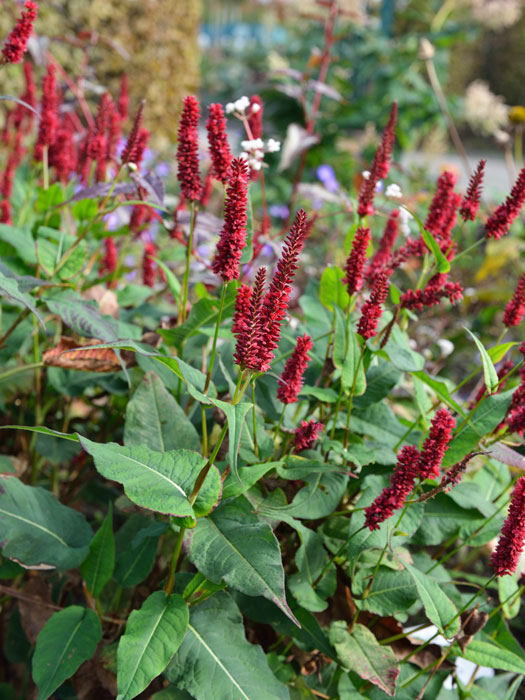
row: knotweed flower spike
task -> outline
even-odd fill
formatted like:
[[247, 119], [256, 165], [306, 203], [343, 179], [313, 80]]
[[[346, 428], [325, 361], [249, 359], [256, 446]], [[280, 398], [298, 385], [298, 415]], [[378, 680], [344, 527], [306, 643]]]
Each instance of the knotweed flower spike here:
[[440, 468], [445, 453], [452, 436], [452, 432], [455, 426], [455, 421], [448, 410], [445, 408], [437, 411], [431, 422], [431, 428], [428, 436], [424, 441], [418, 462], [418, 468], [421, 479], [436, 478], [440, 476]]
[[195, 96], [187, 96], [184, 100], [184, 105], [180, 120], [178, 134], [177, 160], [178, 164], [178, 178], [182, 193], [189, 200], [199, 200], [202, 192], [199, 169], [198, 140], [199, 112], [199, 102]]
[[294, 452], [297, 454], [312, 447], [313, 443], [317, 440], [319, 434], [324, 428], [323, 424], [312, 419], [308, 421], [302, 421], [300, 426], [295, 431], [294, 444], [293, 442]]
[[503, 204], [499, 205], [486, 222], [485, 230], [488, 238], [492, 238], [499, 239], [508, 233], [510, 227], [518, 215], [525, 201], [525, 164], [524, 164], [512, 189], [510, 194]]
[[508, 328], [519, 325], [525, 316], [525, 275], [522, 275], [519, 281], [513, 296], [505, 308], [503, 320], [504, 325]]
[[231, 168], [231, 174], [228, 185], [226, 199], [224, 221], [212, 266], [213, 271], [222, 278], [224, 282], [229, 282], [239, 277], [241, 255], [246, 242], [246, 236], [248, 196], [248, 181], [249, 175], [247, 165], [243, 159], [237, 158], [232, 161]]
[[282, 373], [278, 381], [277, 397], [284, 404], [296, 403], [303, 384], [303, 375], [310, 360], [307, 352], [312, 349], [313, 345], [311, 337], [305, 334], [305, 335], [296, 339], [296, 346], [292, 354], [287, 360]]
[[508, 514], [503, 526], [499, 541], [490, 559], [490, 563], [498, 577], [511, 574], [515, 572], [525, 544], [525, 477], [521, 476], [518, 480], [514, 488], [511, 498]]
[[[250, 295], [249, 309], [246, 313], [246, 298], [241, 302], [243, 307], [239, 306], [239, 315], [235, 323], [239, 329], [234, 357], [235, 362], [244, 369], [259, 370], [261, 363], [261, 318], [262, 302], [266, 285], [266, 268], [259, 268], [256, 274], [253, 290]], [[239, 318], [242, 312], [243, 318]]]
[[124, 165], [128, 163], [135, 163], [138, 155], [139, 141], [140, 132], [142, 128], [144, 106], [146, 102], [142, 101], [135, 116], [131, 131], [128, 138], [121, 155], [121, 163]]
[[449, 218], [453, 192], [457, 178], [451, 171], [444, 171], [437, 180], [436, 191], [429, 208], [428, 214], [424, 224], [425, 229], [429, 231], [438, 241], [443, 238], [443, 230], [445, 222]]
[[223, 109], [220, 104], [211, 104], [209, 107], [209, 116], [206, 123], [210, 156], [212, 161], [212, 172], [216, 179], [226, 185], [229, 178], [232, 159], [226, 131], [226, 122]]
[[363, 306], [361, 316], [357, 328], [357, 333], [366, 339], [374, 337], [377, 333], [377, 326], [382, 314], [382, 306], [387, 299], [389, 287], [388, 282], [389, 274], [384, 271], [378, 274], [372, 287], [370, 297]]
[[30, 0], [26, 0], [24, 4], [25, 11], [23, 11], [15, 26], [10, 33], [7, 38], [2, 49], [3, 63], [17, 63], [22, 61], [23, 56], [27, 49], [27, 44], [33, 29], [33, 26], [38, 14], [38, 5]]
[[369, 283], [373, 283], [377, 277], [386, 267], [391, 257], [393, 248], [399, 232], [398, 226], [399, 210], [393, 210], [390, 214], [382, 237], [379, 242], [377, 250], [373, 257], [370, 261], [365, 273], [365, 278]]
[[463, 220], [465, 221], [469, 220], [474, 221], [479, 208], [486, 160], [482, 159], [470, 179], [468, 187], [460, 207], [460, 214]]
[[248, 124], [252, 139], [257, 139], [262, 137], [263, 129], [263, 102], [259, 95], [255, 94], [250, 99], [250, 103], [248, 111]]
[[463, 289], [459, 283], [445, 282], [442, 280], [447, 276], [438, 274], [431, 278], [424, 289], [408, 290], [401, 295], [400, 303], [402, 308], [421, 311], [425, 307], [431, 307], [440, 303], [442, 299], [447, 298], [453, 304], [458, 303], [463, 297]]
[[121, 120], [124, 121], [128, 118], [129, 112], [129, 103], [128, 80], [127, 75], [123, 74], [121, 79], [120, 92], [117, 104], [118, 114]]
[[56, 88], [56, 79], [55, 77], [56, 69], [53, 64], [49, 64], [44, 78], [39, 127], [38, 135], [34, 152], [34, 157], [37, 161], [42, 159], [44, 147], [50, 147], [54, 143], [58, 126], [58, 102]]
[[237, 290], [235, 302], [235, 307], [232, 325], [232, 333], [237, 336], [246, 331], [249, 327], [250, 309], [250, 303], [252, 292], [251, 287], [243, 283]]
[[112, 236], [104, 239], [104, 246], [105, 250], [100, 267], [100, 274], [104, 274], [106, 272], [110, 273], [116, 271], [118, 256], [115, 240]]
[[152, 257], [156, 256], [156, 246], [151, 242], [145, 243], [142, 267], [142, 280], [143, 284], [153, 288], [155, 278], [155, 263]]
[[394, 471], [390, 479], [391, 486], [384, 489], [371, 505], [365, 508], [365, 526], [372, 530], [379, 529], [379, 524], [391, 517], [395, 511], [403, 507], [408, 496], [413, 489], [416, 481], [419, 477], [418, 461], [420, 456], [418, 449], [412, 446], [405, 446], [399, 453]]
[[70, 119], [64, 119], [61, 124], [58, 130], [56, 139], [49, 150], [49, 165], [54, 167], [58, 180], [63, 183], [67, 183], [72, 173], [74, 173], [77, 166], [77, 154], [74, 139], [74, 129]]
[[359, 227], [356, 231], [351, 251], [346, 261], [345, 268], [345, 276], [342, 281], [346, 286], [347, 291], [350, 297], [361, 289], [363, 283], [364, 271], [366, 259], [367, 249], [371, 239], [370, 229], [366, 227]]

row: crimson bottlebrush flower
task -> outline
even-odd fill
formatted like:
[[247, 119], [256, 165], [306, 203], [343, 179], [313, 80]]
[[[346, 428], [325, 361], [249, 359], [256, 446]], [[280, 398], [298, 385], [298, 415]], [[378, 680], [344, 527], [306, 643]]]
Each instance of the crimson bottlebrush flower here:
[[249, 303], [249, 309], [242, 321], [242, 329], [241, 326], [241, 318], [238, 319], [239, 330], [237, 336], [237, 341], [234, 356], [235, 363], [239, 365], [244, 369], [247, 368], [257, 370], [260, 366], [261, 328], [261, 318], [262, 304], [266, 283], [266, 268], [259, 268], [255, 277], [253, 290], [251, 293]]
[[252, 292], [251, 287], [243, 283], [237, 290], [235, 302], [235, 307], [232, 325], [232, 333], [237, 336], [248, 329], [250, 316], [250, 303]]
[[224, 221], [211, 269], [222, 278], [224, 282], [228, 282], [239, 277], [240, 271], [240, 260], [246, 241], [247, 230], [248, 184], [248, 168], [244, 159], [237, 158], [232, 161], [230, 178], [226, 194]]
[[356, 231], [351, 250], [345, 264], [345, 276], [341, 282], [346, 285], [347, 293], [351, 296], [362, 288], [367, 250], [371, 238], [370, 229], [366, 227], [359, 227]]
[[431, 478], [435, 478], [439, 477], [441, 464], [445, 453], [452, 436], [452, 432], [455, 426], [455, 421], [448, 410], [445, 408], [437, 411], [431, 422], [431, 426], [428, 437], [424, 441], [418, 462], [418, 468], [421, 479]]
[[118, 142], [122, 133], [121, 124], [121, 118], [117, 108], [112, 100], [109, 102], [109, 112], [107, 129], [106, 148], [106, 158], [108, 162], [112, 161], [115, 157]]
[[109, 237], [104, 239], [104, 255], [101, 261], [100, 268], [100, 274], [106, 272], [110, 273], [116, 271], [118, 256], [116, 244], [114, 238]]
[[279, 342], [282, 321], [285, 317], [292, 288], [291, 285], [295, 277], [299, 256], [303, 248], [308, 231], [307, 216], [305, 210], [299, 210], [285, 242], [280, 260], [279, 260], [270, 286], [263, 300], [260, 318], [260, 328], [259, 371], [267, 371], [274, 357], [273, 352]]
[[463, 298], [463, 289], [459, 283], [446, 282], [442, 283], [446, 275], [435, 275], [427, 284], [424, 289], [413, 290], [409, 290], [402, 294], [400, 300], [401, 307], [411, 310], [417, 310], [421, 311], [424, 307], [431, 307], [439, 304], [442, 299], [447, 298], [453, 304], [457, 303]]
[[444, 220], [449, 216], [450, 200], [457, 178], [451, 171], [444, 171], [437, 180], [436, 191], [432, 200], [424, 226], [439, 241], [442, 237], [442, 231]]
[[41, 160], [43, 155], [43, 149], [52, 145], [55, 139], [58, 126], [58, 103], [56, 89], [56, 80], [55, 75], [56, 69], [54, 65], [49, 64], [47, 70], [43, 83], [43, 89], [38, 137], [35, 145], [34, 156], [36, 160]]
[[[33, 65], [30, 61], [25, 61], [23, 67], [25, 82], [25, 90], [20, 99], [35, 110], [37, 105], [36, 88], [34, 80]], [[13, 125], [17, 134], [20, 132], [28, 133], [34, 121], [34, 112], [26, 108], [23, 104], [17, 103], [13, 113]]]
[[525, 476], [518, 479], [512, 493], [508, 514], [503, 526], [500, 538], [490, 560], [490, 564], [494, 569], [497, 577], [510, 574], [515, 572], [525, 544]]
[[188, 200], [200, 200], [202, 188], [200, 180], [199, 167], [198, 144], [199, 106], [198, 100], [193, 96], [187, 96], [184, 100], [184, 105], [179, 124], [177, 153], [178, 169], [178, 178], [182, 192]]
[[525, 315], [525, 275], [522, 275], [519, 281], [513, 296], [505, 308], [503, 321], [504, 325], [508, 328], [519, 325]]
[[296, 403], [303, 383], [303, 375], [310, 359], [307, 352], [312, 349], [313, 345], [311, 337], [305, 334], [305, 335], [296, 339], [296, 346], [292, 354], [287, 360], [282, 373], [278, 381], [277, 398], [284, 404]]
[[38, 5], [30, 0], [26, 0], [24, 7], [26, 11], [22, 13], [15, 26], [8, 36], [2, 49], [3, 58], [2, 63], [17, 63], [21, 61], [26, 50], [28, 41], [32, 32], [33, 26], [38, 14]]
[[374, 337], [377, 333], [377, 326], [382, 314], [382, 307], [388, 295], [388, 281], [389, 277], [388, 273], [383, 271], [378, 274], [372, 287], [370, 297], [363, 306], [361, 316], [357, 328], [357, 333], [366, 339]]
[[152, 211], [150, 207], [143, 205], [134, 205], [130, 219], [129, 228], [135, 235], [142, 231], [146, 224], [150, 222], [152, 217]]
[[226, 132], [226, 121], [222, 105], [217, 103], [209, 105], [209, 116], [207, 120], [206, 125], [208, 136], [209, 151], [213, 166], [212, 172], [217, 179], [224, 184], [228, 182], [232, 157]]
[[[516, 432], [523, 435], [525, 427], [525, 364], [519, 369], [520, 384], [513, 392], [511, 403], [505, 421], [508, 425], [511, 432]], [[519, 349], [525, 362], [525, 342], [523, 342]]]
[[153, 258], [156, 254], [156, 246], [151, 242], [145, 243], [142, 265], [142, 281], [145, 286], [153, 287], [155, 279], [155, 264]]
[[372, 530], [379, 529], [380, 524], [392, 516], [395, 511], [403, 507], [408, 496], [414, 488], [415, 481], [419, 476], [418, 462], [420, 454], [417, 448], [412, 446], [404, 446], [398, 455], [396, 465], [390, 479], [391, 486], [387, 487], [376, 498], [371, 505], [365, 508], [365, 526]]
[[77, 156], [75, 147], [73, 126], [70, 120], [64, 120], [61, 124], [58, 130], [56, 139], [49, 150], [49, 165], [54, 166], [57, 178], [60, 182], [65, 183], [69, 180], [70, 175], [75, 171], [77, 164]]
[[312, 419], [308, 421], [302, 421], [300, 426], [294, 431], [295, 435], [293, 444], [294, 448], [294, 453], [298, 454], [303, 451], [311, 448], [313, 444], [318, 438], [319, 433], [324, 429], [324, 425]]
[[379, 242], [377, 250], [370, 262], [365, 273], [365, 277], [369, 283], [373, 283], [379, 273], [385, 269], [392, 255], [392, 250], [399, 232], [398, 225], [399, 210], [393, 210], [390, 214], [382, 237]]
[[211, 171], [208, 171], [207, 175], [206, 175], [203, 188], [201, 197], [199, 202], [202, 207], [206, 207], [209, 203], [213, 189], [213, 185]]
[[128, 80], [127, 75], [123, 73], [121, 80], [120, 88], [120, 92], [117, 103], [118, 113], [122, 121], [124, 121], [128, 118], [129, 112], [129, 103]]
[[139, 143], [139, 138], [143, 120], [143, 113], [145, 102], [142, 101], [136, 114], [134, 120], [131, 130], [124, 148], [121, 155], [121, 161], [123, 165], [131, 162], [135, 163], [136, 161]]
[[373, 203], [377, 184], [381, 178], [386, 177], [389, 171], [392, 151], [395, 138], [395, 125], [397, 117], [397, 103], [394, 101], [391, 111], [388, 122], [383, 134], [381, 142], [378, 147], [371, 165], [368, 178], [363, 181], [359, 193], [357, 212], [360, 217], [374, 214]]
[[12, 225], [11, 214], [11, 206], [9, 200], [3, 198], [0, 202], [0, 223], [5, 224]]
[[499, 239], [508, 233], [510, 226], [519, 214], [522, 206], [525, 201], [525, 164], [524, 164], [512, 189], [510, 194], [503, 204], [499, 205], [487, 221], [485, 228], [487, 237], [492, 238]]
[[461, 201], [461, 196], [457, 193], [452, 192], [449, 197], [447, 205], [445, 209], [440, 231], [436, 238], [440, 244], [440, 247], [443, 253], [447, 254], [447, 258], [450, 260], [454, 257], [456, 245], [451, 239], [451, 235], [457, 220], [458, 211]]
[[445, 492], [447, 492], [454, 486], [460, 482], [468, 464], [474, 453], [469, 453], [465, 458], [451, 467], [442, 477], [440, 484], [441, 487], [443, 487]]
[[520, 435], [523, 435], [525, 431], [525, 404], [521, 403], [521, 404], [512, 410], [511, 410], [506, 419], [507, 424], [511, 433], [516, 433]]
[[149, 140], [150, 134], [149, 130], [145, 128], [141, 128], [139, 131], [134, 156], [134, 162], [139, 169], [140, 166]]
[[474, 221], [479, 208], [486, 160], [481, 159], [475, 171], [471, 176], [467, 190], [461, 203], [460, 214], [464, 221], [470, 220]]
[[262, 137], [263, 127], [263, 102], [259, 95], [255, 94], [250, 99], [250, 105], [248, 109], [248, 125], [250, 132], [249, 139], [257, 139]]

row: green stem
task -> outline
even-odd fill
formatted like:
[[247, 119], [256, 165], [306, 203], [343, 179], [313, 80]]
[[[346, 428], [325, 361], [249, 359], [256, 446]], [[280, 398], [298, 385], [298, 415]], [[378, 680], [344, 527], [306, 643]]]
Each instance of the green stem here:
[[214, 335], [209, 365], [204, 388], [203, 393], [206, 394], [208, 390], [211, 379], [215, 359], [218, 336], [224, 308], [226, 295], [226, 283], [223, 281], [222, 288], [219, 309]]
[[48, 145], [43, 146], [42, 154], [43, 170], [44, 190], [47, 190], [49, 187], [49, 173], [48, 150]]
[[319, 575], [313, 583], [312, 586], [315, 589], [329, 568], [334, 562], [343, 552], [348, 545], [352, 538], [360, 532], [365, 529], [365, 526], [363, 525], [348, 537], [343, 543], [333, 556], [332, 556], [324, 567]]
[[184, 535], [187, 528], [181, 527], [177, 536], [171, 561], [170, 566], [169, 574], [166, 583], [165, 587], [165, 591], [167, 595], [171, 595], [175, 581], [175, 577], [176, 569], [182, 546]]
[[256, 416], [255, 386], [255, 380], [252, 380], [251, 386], [252, 404], [252, 419], [254, 450], [255, 455], [259, 458], [259, 451], [257, 439]]
[[206, 410], [204, 405], [201, 405], [201, 412], [202, 434], [202, 443], [203, 454], [206, 458], [208, 454], [208, 440], [206, 418]]
[[188, 299], [189, 276], [193, 242], [193, 238], [195, 223], [196, 204], [193, 199], [190, 205], [190, 229], [187, 243], [186, 258], [186, 262], [183, 280], [180, 308], [179, 311], [179, 325], [184, 322], [186, 315], [186, 307]]

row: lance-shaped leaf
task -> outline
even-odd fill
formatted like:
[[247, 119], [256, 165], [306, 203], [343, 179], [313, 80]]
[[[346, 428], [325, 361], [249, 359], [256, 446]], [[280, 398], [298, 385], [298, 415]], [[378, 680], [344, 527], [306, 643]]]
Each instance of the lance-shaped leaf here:
[[33, 679], [38, 687], [38, 700], [46, 700], [67, 679], [72, 676], [82, 663], [92, 657], [102, 636], [102, 632], [99, 619], [95, 612], [90, 609], [77, 606], [71, 606], [54, 614], [48, 621], [38, 636], [32, 664], [33, 674]]
[[464, 329], [467, 331], [474, 341], [480, 353], [482, 363], [484, 379], [487, 393], [491, 394], [496, 390], [499, 380], [493, 362], [484, 346], [481, 342], [468, 328]]
[[159, 452], [165, 452], [181, 448], [200, 451], [200, 441], [197, 431], [182, 409], [165, 387], [154, 372], [147, 372], [127, 406], [124, 433], [124, 442], [126, 446], [142, 445]]
[[210, 697], [233, 700], [290, 700], [288, 689], [272, 673], [261, 648], [246, 641], [242, 616], [228, 593], [220, 592], [191, 608], [189, 625], [183, 642], [165, 672], [165, 677], [179, 689], [188, 691], [196, 700], [210, 700]]
[[437, 581], [428, 575], [426, 575], [413, 566], [404, 561], [403, 564], [412, 577], [416, 586], [419, 596], [424, 606], [425, 612], [429, 620], [434, 623], [441, 633], [450, 638], [454, 636], [459, 630], [460, 623], [459, 616], [451, 623], [453, 619], [457, 614], [457, 610], [453, 603], [443, 591]]
[[17, 561], [27, 568], [43, 565], [61, 568], [75, 568], [84, 560], [88, 553], [92, 530], [82, 514], [61, 504], [52, 493], [41, 488], [25, 485], [16, 478], [8, 475], [0, 475], [0, 529], [4, 556]]
[[463, 651], [458, 650], [457, 655], [469, 660], [478, 665], [508, 671], [514, 673], [525, 674], [525, 661], [522, 655], [519, 655], [497, 644], [483, 640], [473, 639]]
[[233, 405], [214, 398], [211, 402], [226, 413], [228, 424], [228, 437], [229, 441], [228, 458], [231, 471], [239, 482], [242, 483], [238, 473], [237, 465], [239, 448], [242, 432], [244, 420], [247, 412], [253, 404], [244, 402], [239, 404]]
[[117, 668], [118, 700], [130, 700], [139, 694], [159, 675], [163, 672], [183, 640], [189, 621], [189, 612], [188, 607], [180, 595], [168, 595], [163, 591], [157, 591], [147, 598], [140, 610], [134, 610], [129, 617], [124, 635], [120, 638], [117, 654]]
[[93, 457], [97, 470], [106, 478], [121, 483], [128, 498], [138, 505], [157, 512], [174, 515], [179, 517], [194, 516], [194, 512], [181, 483], [189, 468], [198, 460], [203, 467], [207, 460], [196, 453], [186, 450], [180, 450], [163, 453], [156, 452], [142, 446], [124, 447], [114, 443], [100, 444], [79, 436], [82, 447]]
[[7, 297], [21, 304], [35, 314], [41, 326], [45, 329], [45, 325], [42, 318], [38, 312], [33, 298], [28, 294], [20, 290], [17, 280], [12, 277], [7, 277], [0, 271], [0, 296]]
[[108, 513], [101, 526], [91, 541], [89, 548], [90, 550], [88, 556], [80, 568], [83, 578], [88, 589], [94, 597], [98, 597], [102, 590], [113, 574], [115, 563], [115, 543], [112, 526], [112, 509], [111, 504]]
[[248, 595], [255, 596], [264, 596], [273, 602], [293, 621], [298, 624], [286, 602], [284, 584], [284, 574], [278, 542], [269, 525], [257, 518], [249, 501], [242, 496], [223, 503], [207, 517], [199, 520], [196, 527], [187, 534], [190, 543], [189, 558], [204, 575], [216, 584], [222, 579], [232, 587]]
[[361, 624], [355, 624], [350, 634], [344, 621], [336, 621], [331, 624], [329, 639], [335, 648], [340, 662], [345, 670], [355, 672], [362, 678], [369, 681], [383, 690], [387, 695], [394, 696], [396, 692], [396, 683], [399, 673], [399, 664], [392, 650], [387, 645], [381, 646], [376, 638], [368, 628]]

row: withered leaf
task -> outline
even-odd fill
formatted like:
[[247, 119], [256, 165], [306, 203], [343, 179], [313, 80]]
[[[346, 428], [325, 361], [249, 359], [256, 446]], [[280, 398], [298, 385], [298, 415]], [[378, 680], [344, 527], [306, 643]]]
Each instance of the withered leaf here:
[[[101, 344], [101, 340], [93, 339], [84, 339], [80, 345], [72, 338], [62, 336], [58, 345], [45, 352], [43, 356], [44, 365], [89, 372], [106, 372], [117, 371], [121, 370], [121, 365], [113, 349], [109, 348], [76, 349], [87, 345], [94, 346]], [[121, 350], [121, 355], [127, 366], [133, 365], [136, 361], [133, 353]]]

